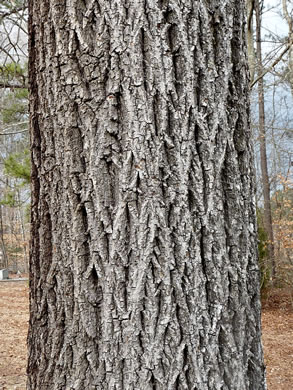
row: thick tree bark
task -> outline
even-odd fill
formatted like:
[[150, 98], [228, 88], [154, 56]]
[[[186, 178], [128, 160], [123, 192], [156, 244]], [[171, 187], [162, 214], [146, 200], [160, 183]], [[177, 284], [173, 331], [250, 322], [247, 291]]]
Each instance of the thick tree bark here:
[[259, 276], [257, 261], [252, 149], [250, 141], [247, 64], [245, 53], [244, 0], [195, 1], [191, 0], [107, 1], [30, 1], [30, 63], [32, 166], [32, 222], [30, 274], [30, 311], [28, 389], [181, 390], [185, 389], [210, 390], [264, 390], [265, 386], [260, 326]]

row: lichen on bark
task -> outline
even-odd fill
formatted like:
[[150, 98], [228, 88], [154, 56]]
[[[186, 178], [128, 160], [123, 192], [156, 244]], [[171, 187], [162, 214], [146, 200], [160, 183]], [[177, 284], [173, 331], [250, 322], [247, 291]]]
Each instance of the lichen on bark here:
[[30, 58], [32, 169], [32, 233], [30, 270], [31, 310], [29, 340], [28, 390], [62, 389], [149, 390], [221, 390], [265, 390], [260, 330], [260, 308], [258, 286], [252, 147], [250, 137], [244, 1], [220, 0], [208, 1], [175, 0], [121, 1], [30, 1]]

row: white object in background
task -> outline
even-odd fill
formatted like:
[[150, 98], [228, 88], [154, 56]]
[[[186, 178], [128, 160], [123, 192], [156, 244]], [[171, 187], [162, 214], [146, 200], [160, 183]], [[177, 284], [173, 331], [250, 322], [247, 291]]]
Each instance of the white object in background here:
[[1, 269], [0, 272], [0, 280], [9, 279], [9, 277], [8, 270], [6, 269]]

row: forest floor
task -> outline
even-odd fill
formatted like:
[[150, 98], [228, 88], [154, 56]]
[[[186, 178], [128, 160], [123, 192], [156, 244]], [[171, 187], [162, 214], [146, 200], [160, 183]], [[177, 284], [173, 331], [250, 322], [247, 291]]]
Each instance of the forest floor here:
[[19, 281], [17, 282], [0, 282], [0, 390], [25, 390], [26, 374], [26, 361], [27, 357], [26, 342], [29, 315], [28, 313], [29, 309], [28, 300], [29, 296], [28, 289], [28, 281]]
[[[20, 281], [18, 282], [0, 282], [0, 343], [1, 347], [0, 352], [0, 390], [25, 390], [25, 385], [26, 377], [25, 373], [26, 367], [26, 340], [28, 324], [28, 281]], [[292, 390], [293, 386], [293, 310], [292, 301], [288, 292], [281, 289], [277, 289], [269, 292], [263, 302], [263, 312], [262, 316], [263, 330], [263, 340], [267, 373], [268, 390]]]

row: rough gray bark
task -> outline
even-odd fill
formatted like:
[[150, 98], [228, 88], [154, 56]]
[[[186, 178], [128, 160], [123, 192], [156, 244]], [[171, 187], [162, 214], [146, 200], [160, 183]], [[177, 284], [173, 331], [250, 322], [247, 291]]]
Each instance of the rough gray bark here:
[[257, 261], [252, 150], [250, 140], [247, 68], [245, 53], [245, 1], [233, 0], [195, 1], [189, 0], [83, 1], [30, 0], [30, 60], [32, 171], [32, 234], [30, 270], [30, 311], [28, 389], [183, 390], [264, 390], [265, 386], [260, 327], [259, 276]]

